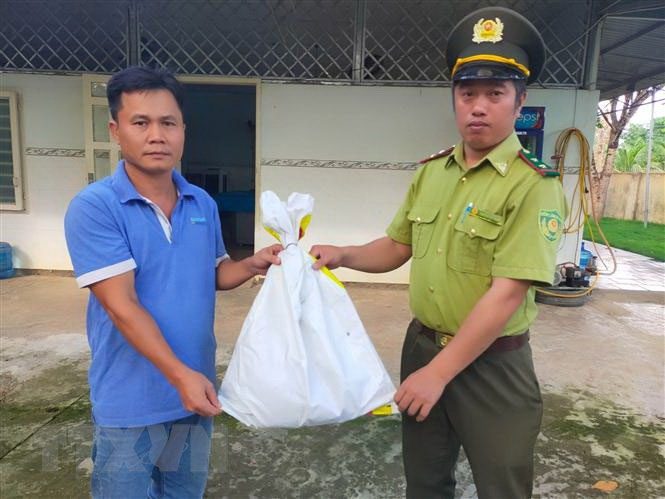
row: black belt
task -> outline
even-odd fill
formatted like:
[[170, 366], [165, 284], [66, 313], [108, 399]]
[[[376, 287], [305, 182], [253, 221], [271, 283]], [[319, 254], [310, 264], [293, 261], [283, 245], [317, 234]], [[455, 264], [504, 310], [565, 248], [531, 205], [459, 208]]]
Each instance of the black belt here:
[[[485, 353], [494, 353], [505, 352], [519, 349], [529, 341], [529, 330], [518, 335], [508, 336], [503, 336], [496, 339], [485, 351]], [[413, 320], [420, 326], [420, 333], [436, 344], [439, 348], [443, 348], [454, 336], [454, 335], [437, 331], [426, 326], [416, 319]]]

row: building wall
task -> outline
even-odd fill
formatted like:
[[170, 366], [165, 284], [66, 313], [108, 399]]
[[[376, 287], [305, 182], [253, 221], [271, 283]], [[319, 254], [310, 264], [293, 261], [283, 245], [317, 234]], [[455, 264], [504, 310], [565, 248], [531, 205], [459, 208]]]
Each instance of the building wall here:
[[[313, 219], [301, 246], [307, 250], [314, 243], [362, 244], [382, 235], [406, 193], [413, 171], [400, 169], [460, 140], [455, 127], [449, 88], [373, 87], [285, 85], [263, 83], [261, 97], [261, 190], [274, 190], [283, 200], [293, 191], [310, 193], [316, 198]], [[527, 106], [546, 106], [543, 158], [553, 156], [557, 137], [567, 127], [577, 127], [592, 141], [598, 92], [562, 90], [530, 90]], [[384, 282], [408, 282], [408, 264], [388, 274], [370, 275], [346, 269], [335, 271], [342, 280]], [[577, 260], [581, 235], [576, 233], [565, 236], [559, 251], [559, 262]], [[572, 141], [566, 156], [566, 170], [579, 168], [579, 147]], [[564, 174], [564, 189], [570, 198], [577, 184], [577, 173]], [[257, 221], [255, 240], [258, 248], [273, 242]], [[376, 169], [372, 162], [388, 162], [394, 170]], [[332, 161], [327, 163], [319, 160], [356, 162], [337, 169]], [[288, 166], [305, 163], [297, 160], [311, 160], [308, 166]]]
[[[389, 162], [396, 168], [405, 167], [399, 163], [412, 163], [455, 142], [455, 138], [442, 143], [441, 137], [453, 135], [455, 128], [447, 90], [442, 88], [412, 88], [319, 86], [263, 84], [261, 99], [261, 190], [274, 190], [283, 200], [293, 191], [307, 192], [315, 197], [315, 207], [308, 233], [301, 245], [307, 250], [313, 243], [361, 244], [382, 235], [406, 193], [413, 171], [396, 169], [392, 170], [362, 169], [371, 162]], [[368, 275], [347, 269], [339, 269], [336, 274], [344, 280], [386, 282], [405, 282], [408, 277], [408, 265], [389, 274]], [[353, 168], [267, 166], [270, 160], [294, 160], [298, 159], [352, 161], [359, 163]], [[268, 234], [260, 228], [255, 235], [255, 246], [260, 247], [271, 242]]]
[[0, 77], [0, 87], [4, 90], [17, 91], [19, 96], [19, 117], [22, 149], [25, 210], [21, 212], [0, 211], [0, 239], [11, 244], [14, 250], [14, 266], [18, 268], [45, 269], [71, 269], [63, 232], [63, 219], [69, 200], [86, 185], [87, 173], [84, 155], [83, 103], [81, 78], [77, 76], [10, 74], [2, 73]]
[[[260, 101], [257, 132], [257, 153], [262, 163], [257, 175], [257, 191], [271, 189], [284, 198], [294, 191], [311, 193], [316, 201], [312, 224], [302, 244], [306, 250], [314, 243], [361, 244], [382, 235], [404, 197], [413, 173], [408, 167], [423, 157], [454, 144], [458, 139], [452, 113], [450, 89], [423, 87], [371, 87], [262, 83], [259, 89]], [[0, 238], [14, 246], [16, 268], [71, 269], [61, 225], [68, 202], [86, 183], [81, 77], [19, 74], [0, 74], [0, 87], [19, 92], [26, 208], [23, 212], [0, 212]], [[594, 92], [562, 90], [531, 90], [527, 105], [546, 106], [544, 158], [552, 156], [556, 138], [563, 129], [576, 125], [591, 141], [598, 93]], [[368, 275], [344, 269], [336, 272], [344, 280], [387, 282], [407, 282], [408, 265], [385, 275]], [[560, 261], [577, 259], [578, 236], [566, 237], [559, 256]], [[256, 247], [262, 247], [272, 242], [257, 218], [255, 232]], [[573, 146], [568, 152], [567, 168], [579, 165]], [[567, 191], [571, 193], [577, 177], [569, 173], [564, 180]]]

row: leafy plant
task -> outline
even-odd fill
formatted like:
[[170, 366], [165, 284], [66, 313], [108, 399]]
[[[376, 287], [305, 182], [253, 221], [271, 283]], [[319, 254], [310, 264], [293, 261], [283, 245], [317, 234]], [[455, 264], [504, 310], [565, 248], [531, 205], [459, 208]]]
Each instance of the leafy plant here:
[[[621, 144], [617, 152], [617, 156], [615, 161], [614, 170], [624, 172], [637, 172], [646, 170], [648, 135], [648, 128], [640, 124], [631, 124], [626, 130], [622, 137]], [[651, 167], [653, 171], [665, 171], [665, 117], [661, 117], [654, 120], [654, 130]]]
[[618, 149], [614, 165], [614, 170], [618, 172], [637, 172], [641, 171], [641, 166], [637, 163], [637, 158], [644, 148], [646, 144], [637, 142], [636, 144], [626, 147], [622, 147]]

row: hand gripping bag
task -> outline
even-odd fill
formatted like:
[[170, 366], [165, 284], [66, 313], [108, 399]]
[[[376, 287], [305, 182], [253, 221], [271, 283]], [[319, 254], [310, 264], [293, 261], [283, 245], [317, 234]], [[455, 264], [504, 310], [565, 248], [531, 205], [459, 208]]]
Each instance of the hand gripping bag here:
[[290, 428], [343, 422], [365, 414], [391, 401], [395, 389], [359, 318], [354, 306], [343, 285], [326, 268], [318, 271], [312, 269], [313, 258], [299, 247], [298, 243], [309, 223], [314, 201], [309, 194], [292, 193], [285, 204], [274, 193], [266, 190], [261, 197], [262, 220], [266, 229], [280, 241], [285, 249], [280, 253], [281, 265], [272, 265], [243, 325], [219, 393], [223, 410], [244, 424], [255, 427], [277, 427]]

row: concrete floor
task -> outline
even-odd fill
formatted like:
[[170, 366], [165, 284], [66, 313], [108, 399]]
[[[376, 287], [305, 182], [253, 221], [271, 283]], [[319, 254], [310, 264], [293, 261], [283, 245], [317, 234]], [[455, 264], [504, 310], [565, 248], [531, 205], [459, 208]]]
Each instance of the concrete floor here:
[[586, 241], [586, 246], [592, 253], [598, 257], [598, 268], [601, 273], [605, 273], [598, 282], [599, 287], [603, 289], [615, 289], [627, 291], [638, 291], [643, 290], [665, 292], [665, 263], [620, 249], [609, 248], [601, 244], [596, 244]]
[[[592, 487], [599, 479], [618, 482], [612, 497], [640, 498], [665, 497], [664, 366], [665, 294], [661, 292], [597, 289], [583, 308], [565, 308], [541, 305], [539, 318], [532, 329], [532, 348], [546, 403], [543, 427], [537, 446], [535, 497], [594, 497], [606, 494]], [[91, 431], [86, 376], [88, 361], [84, 311], [88, 293], [77, 289], [71, 277], [32, 275], [0, 281], [0, 497], [5, 498], [88, 497]], [[208, 497], [246, 498], [303, 497], [348, 498], [403, 497], [404, 489], [398, 416], [366, 417], [341, 425], [291, 430], [252, 430], [224, 415], [216, 419]], [[401, 342], [410, 317], [405, 286], [351, 284], [347, 287], [370, 335], [391, 376], [397, 383]], [[228, 362], [234, 341], [259, 286], [246, 285], [236, 290], [219, 294], [217, 309], [218, 362], [220, 378]], [[469, 465], [462, 459], [458, 468], [458, 497], [475, 497]]]

